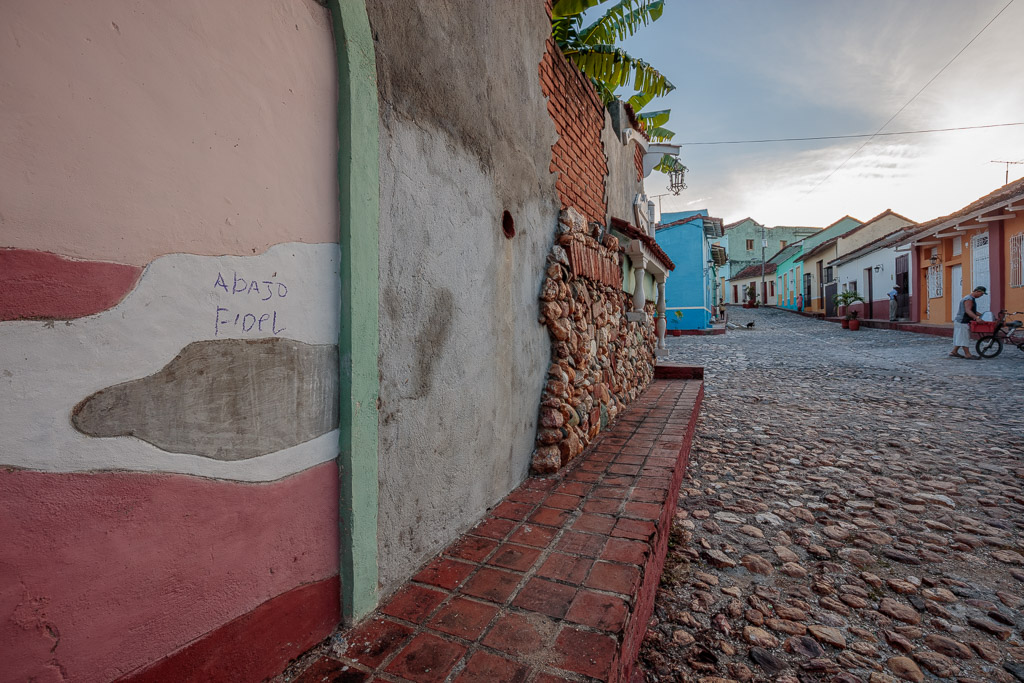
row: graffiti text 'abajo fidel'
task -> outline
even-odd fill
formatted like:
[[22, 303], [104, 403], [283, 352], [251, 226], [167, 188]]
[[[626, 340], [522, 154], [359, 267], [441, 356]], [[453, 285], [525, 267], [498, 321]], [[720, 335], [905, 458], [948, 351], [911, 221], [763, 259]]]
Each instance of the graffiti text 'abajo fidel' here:
[[242, 332], [247, 333], [269, 334], [278, 337], [286, 328], [278, 322], [278, 312], [275, 308], [265, 309], [263, 303], [286, 298], [288, 294], [288, 286], [276, 278], [276, 273], [269, 279], [247, 278], [234, 271], [226, 278], [223, 273], [218, 271], [213, 287], [215, 292], [228, 295], [231, 299], [230, 306], [216, 306], [213, 336]]

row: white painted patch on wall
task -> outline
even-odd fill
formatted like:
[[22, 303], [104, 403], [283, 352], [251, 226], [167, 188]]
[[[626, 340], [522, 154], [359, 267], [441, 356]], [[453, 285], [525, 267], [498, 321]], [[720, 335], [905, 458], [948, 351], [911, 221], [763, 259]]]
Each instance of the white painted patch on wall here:
[[254, 339], [279, 336], [312, 344], [336, 344], [339, 330], [339, 245], [286, 243], [253, 257], [172, 254], [155, 260], [145, 270], [135, 290], [113, 309], [71, 321], [9, 321], [0, 323], [0, 390], [7, 399], [0, 405], [0, 464], [43, 471], [124, 470], [171, 472], [242, 481], [272, 481], [337, 457], [338, 430], [284, 450], [243, 461], [223, 462], [192, 455], [166, 452], [132, 437], [94, 438], [75, 431], [70, 420], [72, 410], [80, 400], [103, 388], [149, 375], [164, 367], [190, 342], [217, 339]]

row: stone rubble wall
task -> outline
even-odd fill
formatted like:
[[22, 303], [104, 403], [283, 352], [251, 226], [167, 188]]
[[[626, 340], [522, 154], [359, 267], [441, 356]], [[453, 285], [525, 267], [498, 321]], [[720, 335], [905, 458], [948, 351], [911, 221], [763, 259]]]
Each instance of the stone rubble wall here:
[[[648, 301], [646, 305], [647, 319], [643, 322], [629, 322], [625, 314], [632, 309], [632, 300], [621, 288], [621, 256], [618, 238], [605, 232], [599, 242], [602, 227], [594, 222], [588, 227], [582, 215], [572, 209], [562, 211], [556, 241], [548, 257], [548, 266], [540, 297], [540, 320], [547, 328], [552, 342], [552, 358], [541, 400], [538, 433], [531, 466], [536, 473], [548, 473], [556, 471], [578, 456], [600, 431], [615, 419], [621, 409], [636, 399], [653, 377], [656, 336], [654, 321], [655, 305]], [[609, 276], [608, 262], [614, 262], [617, 279]]]

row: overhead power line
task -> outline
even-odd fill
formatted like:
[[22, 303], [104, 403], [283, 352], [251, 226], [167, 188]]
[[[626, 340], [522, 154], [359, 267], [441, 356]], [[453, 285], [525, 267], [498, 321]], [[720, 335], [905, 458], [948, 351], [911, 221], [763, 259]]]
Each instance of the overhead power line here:
[[811, 194], [840, 170], [868, 144], [877, 136], [901, 113], [955, 61], [1003, 12], [1013, 4], [1014, 0], [1009, 0], [1003, 8], [983, 27], [926, 83], [894, 114], [878, 129], [875, 134], [861, 144], [852, 154], [801, 198], [805, 198]]
[[956, 127], [894, 132], [878, 132], [871, 134], [860, 134], [825, 136], [801, 137], [723, 141], [688, 142], [678, 143], [683, 146], [751, 144], [783, 142], [865, 138], [932, 133], [993, 128], [1024, 125], [1024, 121], [1007, 123]]

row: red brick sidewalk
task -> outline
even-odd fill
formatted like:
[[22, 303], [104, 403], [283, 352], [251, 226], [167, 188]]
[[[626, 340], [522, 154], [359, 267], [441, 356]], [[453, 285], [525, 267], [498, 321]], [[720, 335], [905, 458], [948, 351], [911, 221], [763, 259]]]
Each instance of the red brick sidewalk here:
[[[666, 552], [669, 531], [703, 393], [700, 379], [657, 379], [568, 470], [550, 477], [531, 477], [496, 506], [485, 519], [440, 554], [376, 612], [352, 630], [335, 634], [335, 656], [318, 658], [293, 681], [350, 683], [376, 681], [489, 682], [628, 681], [649, 619]], [[658, 375], [692, 376], [664, 367]]]

